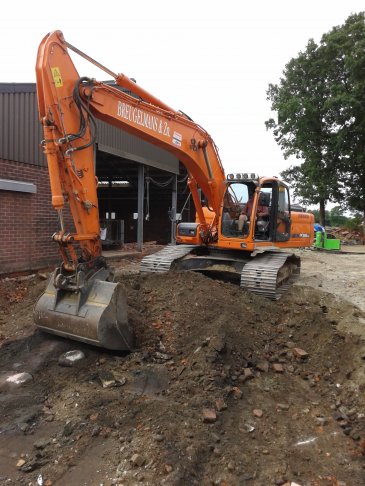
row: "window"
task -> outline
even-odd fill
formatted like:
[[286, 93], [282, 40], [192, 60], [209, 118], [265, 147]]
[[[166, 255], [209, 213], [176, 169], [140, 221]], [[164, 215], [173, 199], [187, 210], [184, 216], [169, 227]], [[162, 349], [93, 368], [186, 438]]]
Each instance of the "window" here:
[[254, 190], [255, 186], [249, 187], [249, 185], [245, 183], [236, 183], [236, 182], [229, 185], [226, 191], [224, 198], [222, 214], [222, 222], [221, 231], [224, 236], [241, 238], [245, 236], [243, 229], [239, 230], [238, 222], [241, 212], [249, 198], [249, 194]]
[[290, 236], [291, 223], [290, 214], [289, 193], [287, 187], [280, 183], [278, 185], [278, 207], [277, 218], [276, 237], [276, 241], [284, 242], [289, 240]]
[[287, 213], [289, 210], [289, 198], [288, 191], [286, 187], [280, 184], [279, 183], [279, 188], [278, 207], [278, 211], [283, 213]]

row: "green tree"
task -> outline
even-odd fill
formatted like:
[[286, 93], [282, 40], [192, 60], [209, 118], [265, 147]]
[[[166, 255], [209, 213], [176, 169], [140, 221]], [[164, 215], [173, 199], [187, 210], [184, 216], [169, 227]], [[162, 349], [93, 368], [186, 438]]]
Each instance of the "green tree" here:
[[327, 158], [330, 133], [324, 117], [325, 105], [328, 94], [328, 86], [326, 82], [323, 60], [318, 45], [311, 39], [304, 52], [299, 53], [298, 57], [290, 61], [286, 66], [281, 79], [279, 85], [270, 84], [267, 94], [269, 99], [272, 103], [271, 109], [277, 112], [277, 122], [272, 118], [266, 122], [267, 129], [272, 129], [275, 139], [283, 151], [284, 157], [287, 158], [293, 155], [302, 160], [301, 164], [292, 166], [280, 175], [293, 185], [295, 195], [305, 204], [320, 204], [320, 223], [325, 224], [325, 203], [331, 196], [333, 185], [331, 181], [333, 175]]
[[330, 91], [326, 104], [327, 118], [334, 136], [335, 143], [333, 153], [338, 175], [338, 192], [336, 200], [349, 209], [361, 212], [365, 222], [365, 65], [365, 12], [349, 16], [343, 26], [335, 27], [328, 33], [323, 35], [321, 43], [323, 52], [326, 62], [330, 67], [328, 75]]
[[277, 121], [272, 118], [265, 122], [267, 129], [272, 129], [275, 139], [283, 151], [285, 158], [294, 155], [301, 160], [299, 164], [291, 166], [280, 175], [293, 185], [295, 195], [306, 204], [319, 204], [321, 225], [325, 222], [325, 204], [329, 200], [338, 202], [345, 207], [365, 211], [365, 205], [365, 55], [365, 28], [364, 13], [351, 15], [343, 26], [333, 28], [328, 34], [323, 35], [320, 46], [310, 39], [305, 50], [287, 64], [278, 85], [270, 84], [267, 93], [273, 111], [277, 113]]
[[331, 226], [345, 226], [349, 220], [351, 218], [349, 218], [344, 215], [344, 210], [340, 207], [342, 206], [335, 206], [330, 210], [329, 214], [329, 218]]

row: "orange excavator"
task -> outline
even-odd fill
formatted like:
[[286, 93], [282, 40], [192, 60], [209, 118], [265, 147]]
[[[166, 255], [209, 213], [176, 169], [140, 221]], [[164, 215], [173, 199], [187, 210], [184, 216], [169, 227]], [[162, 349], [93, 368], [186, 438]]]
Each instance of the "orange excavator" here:
[[[43, 146], [48, 165], [53, 206], [58, 213], [59, 229], [52, 237], [59, 247], [63, 262], [51, 277], [45, 292], [37, 302], [34, 312], [35, 323], [43, 330], [110, 349], [129, 350], [133, 348], [133, 330], [128, 323], [126, 294], [122, 284], [113, 282], [112, 273], [102, 256], [97, 193], [97, 182], [94, 165], [96, 133], [95, 117], [168, 151], [180, 160], [188, 172], [188, 183], [196, 211], [196, 220], [192, 222], [181, 222], [177, 225], [176, 238], [177, 245], [171, 245], [141, 261], [141, 272], [164, 272], [171, 269], [192, 270], [227, 276], [240, 282], [241, 287], [277, 300], [300, 270], [300, 259], [285, 249], [307, 247], [312, 245], [314, 220], [312, 214], [291, 212], [288, 186], [276, 177], [259, 177], [255, 174], [243, 172], [225, 175], [215, 143], [207, 132], [182, 112], [174, 110], [140, 87], [125, 75], [112, 72], [67, 42], [59, 30], [45, 36], [39, 47], [36, 66], [38, 103], [40, 119], [44, 132]], [[107, 73], [115, 79], [115, 86], [79, 75], [69, 55], [69, 50], [74, 51]], [[65, 228], [63, 209], [67, 203], [70, 207], [75, 227], [72, 233]]]

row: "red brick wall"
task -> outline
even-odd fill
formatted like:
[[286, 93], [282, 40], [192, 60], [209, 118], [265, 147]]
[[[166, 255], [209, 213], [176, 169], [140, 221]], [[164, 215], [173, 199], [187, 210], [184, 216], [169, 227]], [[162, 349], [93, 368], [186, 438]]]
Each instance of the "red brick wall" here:
[[60, 261], [57, 245], [51, 241], [52, 234], [58, 229], [57, 214], [52, 208], [48, 174], [47, 168], [16, 162], [0, 160], [0, 178], [33, 183], [37, 186], [36, 194], [0, 190], [0, 274], [28, 270], [38, 269]]

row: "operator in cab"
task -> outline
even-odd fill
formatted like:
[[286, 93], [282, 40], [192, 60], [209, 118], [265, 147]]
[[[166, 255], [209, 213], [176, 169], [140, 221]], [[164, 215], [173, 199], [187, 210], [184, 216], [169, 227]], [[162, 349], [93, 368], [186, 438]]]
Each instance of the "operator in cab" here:
[[[242, 210], [238, 220], [238, 231], [242, 231], [245, 224], [250, 220], [252, 212], [253, 207], [254, 193], [251, 193], [249, 199], [246, 204]], [[269, 209], [268, 207], [261, 204], [260, 203], [260, 199], [257, 208], [257, 217], [262, 217], [269, 216]]]

